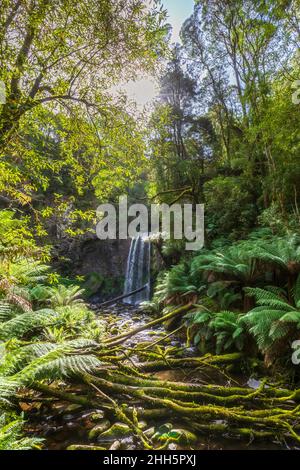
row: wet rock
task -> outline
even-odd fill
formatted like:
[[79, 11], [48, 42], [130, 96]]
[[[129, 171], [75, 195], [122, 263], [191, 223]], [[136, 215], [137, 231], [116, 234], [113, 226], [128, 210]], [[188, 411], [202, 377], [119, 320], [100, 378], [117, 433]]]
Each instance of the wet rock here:
[[171, 441], [171, 442], [175, 442], [182, 445], [183, 444], [191, 444], [197, 441], [197, 436], [191, 432], [184, 429], [172, 429], [172, 430], [165, 433], [161, 434], [159, 432], [154, 435], [153, 438], [154, 439], [160, 442]]
[[114, 423], [109, 429], [102, 433], [99, 437], [99, 439], [104, 440], [108, 439], [109, 440], [115, 438], [120, 438], [125, 437], [131, 432], [130, 428], [126, 424], [120, 423]]
[[168, 432], [172, 430], [173, 428], [173, 424], [171, 423], [166, 423], [162, 425], [158, 428], [158, 433], [161, 434], [167, 433]]
[[96, 438], [101, 434], [106, 431], [111, 427], [111, 425], [110, 421], [106, 420], [103, 420], [100, 422], [89, 431], [88, 437], [90, 440], [94, 440]]
[[115, 441], [109, 448], [109, 450], [119, 450], [121, 447], [121, 442], [119, 441]]
[[85, 419], [87, 418], [91, 419], [91, 415], [92, 416], [96, 414], [100, 416], [100, 414], [102, 419], [104, 416], [104, 412], [101, 410], [95, 409], [93, 410], [85, 411], [80, 415], [81, 419]]
[[67, 429], [70, 430], [74, 431], [79, 429], [80, 427], [78, 423], [70, 422], [69, 421], [66, 425]]
[[154, 436], [155, 432], [155, 428], [153, 427], [150, 428], [144, 431], [144, 434], [145, 436], [150, 438]]
[[178, 447], [177, 446], [175, 443], [172, 443], [168, 444], [168, 445], [167, 449], [170, 450], [177, 450]]
[[99, 421], [104, 418], [104, 412], [102, 411], [100, 411], [96, 413], [92, 413], [89, 417], [89, 418], [93, 423]]
[[46, 428], [43, 433], [45, 437], [56, 434], [57, 433], [61, 432], [64, 428], [63, 426], [51, 426]]
[[62, 420], [65, 422], [74, 421], [74, 420], [76, 417], [75, 415], [71, 414], [67, 414], [62, 416]]
[[93, 450], [97, 451], [101, 450], [106, 450], [105, 448], [100, 446], [84, 445], [69, 445], [66, 450], [78, 450], [76, 451], [81, 450], [79, 451], [85, 450], [89, 451]]

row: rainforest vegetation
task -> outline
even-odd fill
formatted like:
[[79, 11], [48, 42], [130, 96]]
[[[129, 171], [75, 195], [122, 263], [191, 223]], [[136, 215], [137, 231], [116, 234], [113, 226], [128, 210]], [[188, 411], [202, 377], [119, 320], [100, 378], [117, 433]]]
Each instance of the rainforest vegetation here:
[[[166, 11], [160, 1], [126, 0], [1, 0], [0, 17], [0, 304], [0, 450], [50, 449], [202, 449], [209, 445], [216, 448], [256, 446], [300, 449], [300, 305], [300, 61], [300, 0], [196, 0], [193, 13], [181, 27], [181, 44], [172, 44]], [[196, 252], [185, 251], [185, 240], [155, 238], [151, 246], [161, 264], [152, 268], [152, 299], [133, 309], [121, 303], [116, 311], [92, 304], [89, 279], [77, 273], [71, 256], [63, 250], [95, 231], [97, 206], [102, 203], [117, 203], [120, 195], [127, 194], [132, 202], [205, 205], [205, 248]], [[117, 86], [122, 81], [136, 80], [140, 73], [158, 76], [160, 93], [150, 111], [140, 113]], [[122, 310], [130, 309], [131, 321], [121, 323]], [[56, 422], [54, 431], [43, 426], [47, 418]], [[106, 279], [106, 298], [115, 297]]]

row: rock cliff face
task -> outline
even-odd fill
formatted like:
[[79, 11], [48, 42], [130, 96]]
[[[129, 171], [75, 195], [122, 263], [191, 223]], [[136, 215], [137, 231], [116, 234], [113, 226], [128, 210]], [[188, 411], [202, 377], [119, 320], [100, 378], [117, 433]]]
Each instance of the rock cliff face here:
[[60, 270], [73, 277], [78, 276], [84, 276], [86, 280], [85, 287], [89, 295], [97, 295], [97, 301], [107, 300], [122, 293], [130, 244], [130, 240], [99, 240], [95, 235], [87, 233], [84, 237], [72, 241], [65, 239], [61, 242], [60, 247], [55, 250], [54, 261], [58, 266]]
[[77, 263], [77, 267], [79, 274], [86, 275], [92, 272], [94, 272], [107, 277], [114, 277], [125, 276], [127, 260], [130, 244], [130, 240], [107, 240], [91, 239], [93, 240], [83, 241], [80, 248], [79, 259]]

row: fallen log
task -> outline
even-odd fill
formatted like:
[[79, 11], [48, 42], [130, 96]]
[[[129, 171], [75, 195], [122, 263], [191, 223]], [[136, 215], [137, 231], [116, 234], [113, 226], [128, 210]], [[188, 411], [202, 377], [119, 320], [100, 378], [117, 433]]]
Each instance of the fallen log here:
[[98, 308], [96, 312], [98, 313], [99, 311], [98, 309], [102, 308], [103, 307], [114, 303], [122, 300], [126, 298], [134, 295], [146, 289], [147, 285], [144, 285], [144, 286], [131, 292], [126, 294], [122, 294], [122, 295], [110, 300], [104, 302], [98, 306]]
[[[271, 432], [277, 435], [285, 436], [300, 443], [300, 437], [295, 430], [300, 428], [297, 424], [300, 414], [300, 407], [299, 405], [292, 409], [277, 408], [271, 409], [247, 409], [240, 405], [229, 407], [209, 404], [207, 405], [191, 403], [185, 403], [178, 400], [153, 396], [145, 390], [135, 387], [131, 387], [110, 382], [104, 379], [86, 374], [85, 379], [87, 383], [94, 384], [103, 389], [108, 393], [120, 394], [125, 394], [140, 400], [150, 406], [167, 408], [180, 417], [191, 420], [196, 419], [196, 423], [208, 425], [213, 424], [218, 420], [226, 421], [230, 428], [248, 429], [250, 428], [256, 431]], [[248, 436], [250, 432], [245, 432]]]

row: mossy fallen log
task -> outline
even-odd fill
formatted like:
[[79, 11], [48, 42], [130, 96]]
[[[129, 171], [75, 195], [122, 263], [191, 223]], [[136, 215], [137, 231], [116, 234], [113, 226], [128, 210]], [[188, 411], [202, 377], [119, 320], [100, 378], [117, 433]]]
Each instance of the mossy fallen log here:
[[295, 420], [298, 420], [300, 416], [300, 405], [290, 410], [277, 408], [273, 409], [253, 410], [246, 409], [242, 406], [234, 406], [230, 407], [208, 404], [210, 405], [184, 403], [176, 400], [154, 396], [142, 389], [135, 387], [131, 387], [110, 382], [104, 379], [97, 377], [87, 376], [85, 380], [95, 384], [110, 393], [122, 394], [126, 394], [139, 399], [152, 406], [160, 406], [172, 410], [174, 414], [185, 418], [194, 419], [196, 418], [198, 422], [206, 424], [213, 423], [217, 420], [225, 421], [236, 427], [243, 429], [253, 428], [259, 431], [272, 431], [276, 430], [277, 434], [285, 435], [300, 443], [300, 437], [293, 427]]

